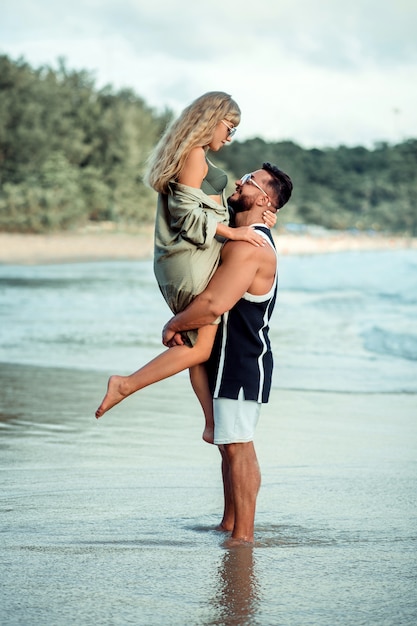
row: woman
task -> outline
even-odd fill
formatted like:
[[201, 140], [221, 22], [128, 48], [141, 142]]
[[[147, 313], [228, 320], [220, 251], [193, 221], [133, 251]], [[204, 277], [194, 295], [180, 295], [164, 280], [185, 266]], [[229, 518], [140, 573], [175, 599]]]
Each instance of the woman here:
[[[256, 246], [265, 244], [263, 238], [250, 227], [234, 228], [229, 225], [229, 215], [225, 195], [227, 174], [212, 164], [207, 157], [208, 150], [217, 152], [230, 141], [240, 121], [240, 109], [231, 96], [223, 92], [208, 92], [191, 103], [167, 129], [150, 158], [146, 181], [158, 194], [155, 234], [154, 270], [161, 292], [174, 314], [184, 309], [196, 295], [203, 291], [218, 265], [222, 243], [226, 239], [245, 240]], [[211, 397], [203, 364], [209, 358], [217, 328], [214, 324], [186, 333], [184, 349], [173, 352], [167, 350], [130, 376], [112, 376], [109, 380], [107, 392], [96, 414], [97, 418], [133, 392], [188, 368], [192, 385], [203, 409], [206, 423], [202, 438], [212, 444], [214, 428]], [[268, 225], [275, 225], [276, 215], [268, 211], [265, 219]]]

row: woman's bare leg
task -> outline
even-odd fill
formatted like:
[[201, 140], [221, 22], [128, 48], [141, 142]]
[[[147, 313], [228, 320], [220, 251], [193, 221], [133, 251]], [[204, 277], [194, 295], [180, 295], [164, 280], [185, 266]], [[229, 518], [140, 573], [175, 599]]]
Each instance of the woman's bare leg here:
[[209, 358], [217, 328], [216, 324], [199, 328], [196, 344], [191, 348], [187, 346], [176, 346], [166, 350], [135, 372], [127, 376], [111, 376], [108, 382], [107, 392], [95, 414], [97, 418], [103, 417], [104, 413], [133, 393], [145, 387], [169, 377], [182, 371], [204, 362]]

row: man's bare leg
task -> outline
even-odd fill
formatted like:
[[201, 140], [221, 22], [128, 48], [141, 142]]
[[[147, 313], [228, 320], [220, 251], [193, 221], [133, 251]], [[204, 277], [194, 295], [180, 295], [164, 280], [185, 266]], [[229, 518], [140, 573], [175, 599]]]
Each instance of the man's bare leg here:
[[230, 547], [253, 544], [254, 540], [254, 525], [256, 506], [256, 502], [261, 482], [261, 476], [259, 467], [253, 442], [241, 443], [225, 444], [224, 448], [229, 462], [231, 483], [235, 517], [233, 529], [231, 537], [225, 544], [226, 547]]
[[185, 345], [172, 347], [163, 352], [134, 373], [127, 376], [121, 376], [115, 375], [110, 377], [108, 382], [107, 391], [100, 405], [95, 414], [97, 419], [110, 409], [130, 395], [137, 391], [196, 365], [204, 362], [209, 358], [213, 344], [217, 326], [211, 325], [199, 329], [197, 343], [191, 348]]
[[227, 455], [223, 445], [218, 446], [222, 459], [221, 468], [223, 485], [224, 503], [224, 508], [222, 521], [216, 528], [216, 530], [226, 532], [233, 531], [235, 516], [231, 480], [230, 471], [230, 467]]

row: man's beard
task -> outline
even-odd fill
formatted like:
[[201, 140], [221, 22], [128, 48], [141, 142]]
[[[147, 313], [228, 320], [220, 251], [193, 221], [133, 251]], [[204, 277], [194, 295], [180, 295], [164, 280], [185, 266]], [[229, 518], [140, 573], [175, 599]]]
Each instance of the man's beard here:
[[235, 199], [231, 195], [227, 201], [232, 213], [235, 214], [249, 211], [252, 207], [252, 202], [250, 198], [245, 196], [240, 196]]

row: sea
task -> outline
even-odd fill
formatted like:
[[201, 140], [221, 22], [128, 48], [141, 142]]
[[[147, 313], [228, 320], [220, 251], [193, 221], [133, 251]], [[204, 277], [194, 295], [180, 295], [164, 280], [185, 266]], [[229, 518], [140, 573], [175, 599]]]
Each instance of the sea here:
[[219, 451], [202, 441], [203, 418], [185, 372], [147, 388], [124, 401], [98, 421], [93, 417], [111, 373], [129, 374], [162, 351], [161, 328], [171, 315], [156, 285], [151, 260], [0, 266], [0, 539], [1, 573], [0, 624], [7, 626], [134, 625], [360, 626], [414, 626], [417, 622], [417, 250], [403, 249], [279, 256], [279, 294], [270, 329], [275, 363], [271, 400], [262, 410], [255, 443], [262, 473], [262, 484], [258, 499], [254, 547], [226, 549], [223, 534], [215, 530], [223, 512]]

